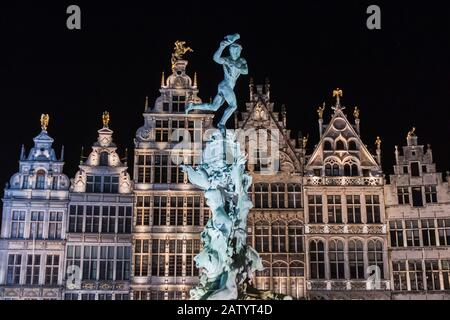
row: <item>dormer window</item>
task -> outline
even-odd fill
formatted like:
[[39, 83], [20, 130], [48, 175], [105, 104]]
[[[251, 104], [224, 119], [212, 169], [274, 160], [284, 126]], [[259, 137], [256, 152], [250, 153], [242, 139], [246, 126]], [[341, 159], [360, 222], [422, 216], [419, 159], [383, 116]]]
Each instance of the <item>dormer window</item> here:
[[45, 189], [45, 171], [43, 170], [38, 170], [36, 174], [36, 189]]
[[172, 112], [184, 112], [185, 108], [186, 98], [186, 96], [182, 95], [184, 96], [173, 96], [172, 99]]
[[100, 153], [100, 158], [99, 165], [102, 166], [108, 166], [108, 152], [105, 151]]

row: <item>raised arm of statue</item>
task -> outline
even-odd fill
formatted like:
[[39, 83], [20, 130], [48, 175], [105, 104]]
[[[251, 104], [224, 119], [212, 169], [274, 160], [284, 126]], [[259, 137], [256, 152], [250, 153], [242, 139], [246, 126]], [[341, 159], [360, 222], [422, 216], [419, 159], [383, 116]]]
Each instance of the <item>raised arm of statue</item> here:
[[230, 35], [226, 36], [224, 40], [220, 42], [220, 45], [217, 51], [214, 53], [213, 58], [214, 61], [219, 64], [223, 64], [227, 61], [222, 57], [222, 54], [225, 48], [233, 43], [240, 38], [240, 35], [238, 34], [233, 34], [235, 35]]

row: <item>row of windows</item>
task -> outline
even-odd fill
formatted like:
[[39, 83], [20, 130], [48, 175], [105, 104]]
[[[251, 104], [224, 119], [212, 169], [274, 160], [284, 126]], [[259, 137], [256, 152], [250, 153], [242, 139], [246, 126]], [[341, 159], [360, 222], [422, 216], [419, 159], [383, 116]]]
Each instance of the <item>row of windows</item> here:
[[421, 291], [426, 290], [430, 291], [439, 290], [450, 290], [450, 260], [424, 260], [426, 261], [419, 260], [417, 261], [412, 260], [408, 261], [393, 261], [392, 264], [393, 272], [394, 290], [401, 291]]
[[42, 211], [32, 211], [27, 213], [25, 210], [14, 210], [12, 213], [12, 217], [10, 227], [10, 238], [23, 239], [61, 239], [62, 231], [63, 212], [55, 211], [46, 212]]
[[[179, 142], [181, 137], [184, 141], [198, 141], [202, 138], [200, 136], [195, 137], [194, 135], [201, 135], [201, 128], [195, 128], [195, 121], [189, 121], [185, 119], [179, 120], [155, 120], [155, 142], [168, 142], [170, 141], [175, 142]], [[175, 139], [175, 141], [172, 140]]]
[[64, 300], [129, 300], [129, 294], [115, 293], [116, 294], [110, 293], [65, 293], [64, 296]]
[[[362, 209], [365, 205], [366, 212], [365, 221], [367, 223], [381, 223], [381, 218], [380, 197], [377, 195], [367, 195], [364, 197], [365, 203], [361, 203], [361, 199], [360, 195], [347, 195], [343, 197], [340, 195], [326, 195], [327, 221], [329, 223], [341, 223], [358, 224], [363, 223]], [[308, 211], [309, 223], [324, 223], [323, 196], [321, 195], [308, 195]], [[346, 202], [347, 212], [343, 212], [342, 203], [343, 198]]]
[[91, 246], [71, 245], [67, 245], [67, 268], [70, 266], [77, 266], [80, 270], [79, 275], [79, 279], [84, 280], [130, 280], [131, 256], [131, 247], [127, 246], [99, 246], [95, 245]]
[[[9, 285], [16, 285], [20, 284], [35, 285], [41, 284], [50, 285], [57, 285], [60, 259], [59, 255], [51, 255], [30, 254], [26, 255], [18, 254], [8, 254], [7, 275], [6, 283]], [[41, 269], [44, 268], [43, 279], [41, 279]]]
[[84, 205], [70, 205], [69, 210], [69, 225], [68, 232], [75, 232], [82, 233], [80, 232], [93, 233], [131, 233], [132, 206], [106, 206]]
[[399, 247], [444, 246], [450, 246], [450, 219], [423, 219], [421, 220], [395, 220], [389, 222], [389, 230], [391, 247]]
[[209, 207], [201, 207], [201, 196], [196, 196], [138, 196], [136, 203], [136, 226], [151, 226], [149, 225], [162, 226], [168, 225], [177, 226], [201, 226], [206, 225], [210, 214]]
[[86, 188], [86, 193], [118, 193], [119, 189], [119, 176], [113, 176], [87, 175]]
[[353, 151], [357, 151], [358, 149], [356, 141], [352, 140], [351, 139], [348, 143], [348, 149], [346, 145], [346, 144], [343, 140], [337, 139], [334, 144], [334, 149], [332, 142], [328, 140], [325, 140], [323, 146], [323, 150], [326, 151], [331, 151], [335, 150], [340, 151], [348, 150]]
[[[43, 170], [38, 170], [36, 173], [36, 178], [34, 184], [35, 185], [30, 186], [29, 183], [29, 176], [27, 175], [23, 175], [22, 184], [22, 188], [25, 189], [32, 188], [36, 189], [41, 190], [47, 189], [47, 176], [45, 171]], [[58, 175], [54, 175], [54, 176], [50, 178], [51, 182], [50, 189], [55, 190], [59, 189], [58, 185], [60, 180]], [[61, 184], [61, 188], [65, 186], [65, 184]]]
[[199, 272], [195, 265], [194, 257], [200, 252], [200, 240], [194, 239], [185, 240], [145, 239], [138, 239], [135, 241], [134, 254], [134, 275], [137, 276], [198, 276]]
[[253, 201], [255, 208], [301, 208], [302, 206], [301, 197], [302, 199], [301, 189], [301, 185], [293, 183], [274, 183], [270, 184], [266, 183], [255, 183], [252, 187], [250, 197], [253, 198]]
[[153, 290], [134, 290], [133, 293], [133, 300], [184, 300], [189, 298], [189, 292], [187, 291], [173, 291]]
[[[378, 240], [369, 240], [367, 246], [367, 251], [365, 251], [363, 242], [356, 239], [350, 239], [346, 250], [343, 241], [333, 239], [328, 242], [327, 251], [323, 240], [313, 240], [309, 242], [309, 252], [310, 274], [310, 279], [366, 279], [367, 277], [364, 260], [367, 260], [367, 266], [378, 266], [381, 278], [384, 278], [383, 251], [383, 243]], [[329, 275], [326, 274], [326, 266], [328, 267]], [[350, 271], [346, 275], [346, 269]]]
[[[297, 253], [304, 252], [303, 241], [303, 226], [300, 221], [292, 221], [288, 223], [281, 221], [275, 221], [270, 224], [265, 221], [257, 221], [254, 226], [254, 241], [253, 245], [256, 250], [261, 253], [268, 252], [272, 252], [276, 253], [281, 252], [286, 252]], [[249, 242], [252, 243], [252, 236], [249, 234]]]
[[430, 204], [437, 203], [437, 191], [436, 186], [425, 186], [424, 188], [420, 187], [414, 187], [410, 188], [406, 187], [401, 187], [397, 189], [398, 205], [404, 205], [411, 204], [415, 207], [423, 207], [423, 193], [425, 196], [425, 203]]
[[[428, 172], [427, 167], [427, 165], [424, 165], [420, 166], [420, 164], [419, 162], [412, 162], [411, 161], [410, 166], [403, 166], [403, 174], [408, 174], [410, 173], [412, 177], [417, 177], [421, 176], [421, 173], [426, 173]], [[420, 172], [420, 167], [423, 169]], [[412, 155], [415, 156], [415, 154]]]
[[179, 166], [183, 161], [182, 156], [178, 155], [157, 154], [153, 155], [138, 155], [137, 174], [137, 183], [185, 183], [185, 176], [180, 167]]

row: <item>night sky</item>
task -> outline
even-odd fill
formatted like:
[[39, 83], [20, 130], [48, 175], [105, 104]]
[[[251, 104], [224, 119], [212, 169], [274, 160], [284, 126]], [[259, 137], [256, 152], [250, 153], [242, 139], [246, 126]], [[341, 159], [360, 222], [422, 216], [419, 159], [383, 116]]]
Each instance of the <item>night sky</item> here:
[[[185, 40], [195, 51], [186, 56], [189, 61], [188, 72], [191, 76], [197, 71], [201, 99], [207, 100], [216, 93], [216, 87], [222, 76], [222, 68], [212, 61], [212, 55], [225, 34], [241, 33], [242, 55], [248, 61], [250, 74], [239, 79], [236, 90], [241, 111], [248, 98], [248, 83], [250, 75], [257, 83], [264, 83], [265, 77], [270, 77], [272, 98], [278, 111], [282, 103], [287, 105], [288, 125], [295, 137], [298, 131], [310, 135], [308, 154], [318, 141], [317, 107], [325, 101], [329, 107], [333, 101], [332, 90], [338, 86], [345, 92], [342, 100], [351, 121], [353, 106], [361, 108], [361, 131], [363, 140], [373, 151], [376, 135], [382, 136], [383, 167], [386, 174], [392, 174], [394, 146], [406, 144], [406, 133], [415, 125], [420, 143], [432, 145], [439, 171], [450, 169], [447, 149], [450, 135], [450, 12], [443, 1], [414, 3], [410, 1], [371, 2], [361, 1], [301, 1], [277, 2], [245, 1], [235, 2], [217, 1], [199, 2], [147, 1], [145, 6], [140, 2], [123, 1], [116, 3], [106, 2], [102, 5], [77, 2], [50, 4], [42, 1], [32, 4], [0, 4], [0, 92], [2, 152], [0, 183], [6, 182], [17, 169], [21, 143], [29, 149], [40, 130], [39, 119], [41, 113], [49, 113], [51, 118], [49, 129], [57, 152], [65, 145], [65, 173], [72, 178], [76, 172], [81, 146], [88, 152], [101, 126], [101, 115], [104, 110], [110, 110], [112, 130], [121, 155], [128, 146], [131, 165], [134, 134], [143, 122], [142, 114], [146, 94], [152, 104], [158, 96], [161, 72], [170, 73], [170, 57], [175, 40]], [[369, 4], [380, 4], [382, 15], [382, 29], [373, 31], [366, 28], [366, 9]], [[79, 4], [82, 14], [82, 29], [73, 31], [66, 28], [66, 9], [69, 4]], [[326, 123], [330, 116], [330, 108], [325, 113]]]

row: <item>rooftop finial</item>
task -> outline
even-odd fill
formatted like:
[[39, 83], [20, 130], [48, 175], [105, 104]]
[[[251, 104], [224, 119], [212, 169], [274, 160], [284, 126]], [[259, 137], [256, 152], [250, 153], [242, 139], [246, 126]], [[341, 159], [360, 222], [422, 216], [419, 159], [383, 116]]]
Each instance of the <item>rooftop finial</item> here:
[[412, 130], [409, 131], [407, 135], [407, 138], [410, 138], [416, 136], [415, 131], [416, 133], [416, 128], [414, 127], [413, 126]]
[[333, 97], [336, 97], [336, 106], [340, 106], [340, 99], [343, 95], [343, 91], [341, 89], [337, 88], [334, 90], [333, 91]]
[[41, 114], [40, 120], [41, 128], [44, 131], [46, 131], [48, 127], [49, 121], [49, 115], [47, 114]]
[[359, 119], [360, 113], [360, 111], [358, 107], [356, 106], [355, 106], [353, 114], [355, 119]]
[[197, 87], [197, 72], [194, 72], [194, 76], [193, 85], [195, 87]]
[[178, 60], [182, 60], [183, 59], [183, 55], [188, 52], [193, 52], [193, 50], [189, 47], [185, 47], [186, 42], [184, 41], [178, 41], [178, 40], [175, 42], [174, 51], [172, 54], [171, 62], [172, 64], [172, 69], [174, 69], [175, 64]]
[[164, 87], [165, 85], [165, 75], [164, 71], [162, 71], [161, 80], [161, 87]]
[[80, 158], [80, 164], [84, 163], [83, 162], [84, 152], [84, 148], [82, 145], [81, 149]]
[[105, 128], [109, 128], [110, 115], [108, 111], [104, 111], [102, 116], [103, 126]]
[[382, 141], [380, 137], [378, 135], [377, 138], [375, 142], [375, 144], [377, 147], [377, 149], [380, 149]]
[[309, 134], [308, 133], [306, 137], [305, 135], [302, 139], [302, 145], [303, 149], [306, 149], [306, 146], [309, 138]]
[[148, 108], [148, 96], [146, 96], [145, 101], [144, 110], [145, 112]]

